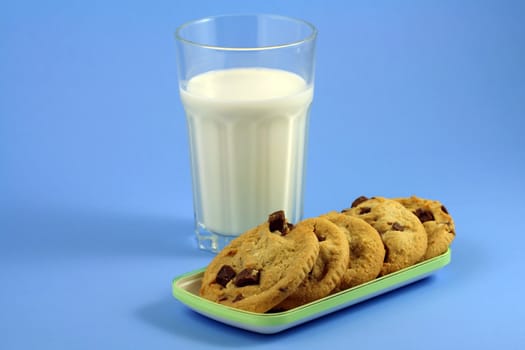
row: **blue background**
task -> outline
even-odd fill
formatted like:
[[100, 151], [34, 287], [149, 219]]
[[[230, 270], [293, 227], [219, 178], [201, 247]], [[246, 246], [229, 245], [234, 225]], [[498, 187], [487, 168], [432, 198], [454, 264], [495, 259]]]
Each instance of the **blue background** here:
[[[368, 348], [438, 349], [449, 348], [524, 348], [523, 266], [525, 197], [525, 1], [97, 1], [3, 1], [0, 5], [0, 349], [125, 349], [284, 348], [314, 347], [363, 349]], [[312, 108], [306, 188], [305, 215], [310, 216], [345, 207], [358, 195], [403, 196], [413, 194], [442, 200], [456, 219], [457, 233], [451, 264], [426, 280], [274, 336], [263, 336], [225, 326], [195, 314], [171, 297], [171, 278], [207, 264], [214, 255], [197, 250], [192, 231], [192, 202], [186, 126], [178, 94], [173, 32], [182, 22], [209, 15], [240, 12], [276, 13], [307, 19], [319, 28], [315, 101]]]

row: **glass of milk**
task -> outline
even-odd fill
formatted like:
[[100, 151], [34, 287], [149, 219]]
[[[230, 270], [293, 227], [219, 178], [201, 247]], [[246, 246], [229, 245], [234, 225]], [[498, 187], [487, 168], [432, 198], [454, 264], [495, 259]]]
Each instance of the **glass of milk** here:
[[313, 25], [301, 20], [275, 15], [254, 14], [250, 15], [228, 15], [205, 18], [184, 24], [176, 30], [177, 56], [180, 96], [185, 111], [189, 136], [196, 234], [199, 248], [216, 252], [241, 233], [264, 222], [272, 212], [283, 209], [289, 222], [295, 223], [302, 218], [305, 164], [309, 111], [313, 96], [316, 30]]

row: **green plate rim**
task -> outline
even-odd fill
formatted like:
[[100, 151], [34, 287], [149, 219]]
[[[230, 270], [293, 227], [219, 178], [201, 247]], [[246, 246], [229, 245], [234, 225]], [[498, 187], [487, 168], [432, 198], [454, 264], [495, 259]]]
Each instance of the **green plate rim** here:
[[427, 260], [388, 275], [380, 277], [371, 281], [290, 310], [281, 312], [263, 314], [245, 311], [222, 305], [200, 297], [181, 287], [184, 281], [190, 278], [194, 278], [205, 271], [205, 267], [180, 275], [172, 280], [172, 292], [174, 297], [187, 306], [214, 319], [241, 327], [262, 329], [267, 327], [278, 328], [287, 325], [294, 325], [302, 321], [306, 321], [349, 306], [423, 278], [450, 263], [451, 259], [451, 250], [449, 249], [444, 254]]

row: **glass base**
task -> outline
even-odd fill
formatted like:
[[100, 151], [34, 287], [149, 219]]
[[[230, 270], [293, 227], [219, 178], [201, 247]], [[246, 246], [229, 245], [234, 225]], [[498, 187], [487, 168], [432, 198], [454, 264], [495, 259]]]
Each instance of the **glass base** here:
[[207, 230], [204, 226], [197, 224], [195, 231], [198, 245], [199, 249], [216, 253], [220, 251], [234, 239], [238, 236], [230, 235], [223, 235]]

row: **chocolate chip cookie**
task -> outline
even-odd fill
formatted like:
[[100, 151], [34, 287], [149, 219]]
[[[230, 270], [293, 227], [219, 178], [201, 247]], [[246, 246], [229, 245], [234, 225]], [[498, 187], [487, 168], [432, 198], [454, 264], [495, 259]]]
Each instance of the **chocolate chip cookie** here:
[[314, 226], [308, 223], [304, 224], [299, 223], [295, 227], [287, 223], [284, 212], [280, 211], [270, 215], [268, 221], [244, 233], [230, 242], [210, 263], [204, 273], [200, 290], [200, 295], [205, 298], [229, 306], [248, 311], [263, 313], [268, 311], [280, 303], [294, 292], [314, 266], [319, 254], [319, 242], [314, 230]]
[[427, 249], [427, 235], [425, 229], [416, 215], [406, 208], [400, 203], [396, 201], [382, 197], [374, 197], [370, 198], [360, 197], [352, 203], [351, 208], [343, 210], [343, 213], [363, 219], [378, 231], [383, 241], [386, 252], [384, 262], [379, 276], [388, 274], [397, 271], [421, 261]]
[[313, 231], [319, 242], [319, 255], [312, 269], [305, 278], [294, 293], [293, 293], [277, 306], [275, 310], [287, 310], [327, 296], [339, 285], [342, 277], [347, 269], [349, 261], [349, 245], [347, 237], [343, 231], [336, 225], [330, 221], [324, 218], [310, 218], [299, 223], [298, 226], [303, 226], [308, 227], [307, 231]]
[[396, 200], [416, 215], [426, 230], [428, 243], [427, 249], [423, 258], [425, 260], [445, 253], [455, 237], [455, 225], [453, 220], [447, 209], [440, 201], [422, 198], [414, 196], [403, 198], [394, 198]]
[[334, 292], [344, 290], [375, 279], [379, 274], [383, 265], [385, 254], [385, 249], [381, 238], [377, 230], [365, 221], [359, 218], [339, 213], [334, 211], [322, 216], [335, 224], [343, 230], [349, 242], [349, 252], [350, 254], [349, 263], [339, 285]]

